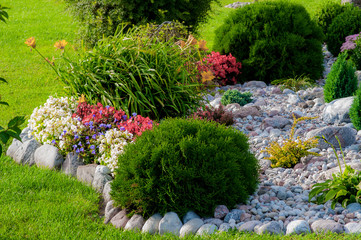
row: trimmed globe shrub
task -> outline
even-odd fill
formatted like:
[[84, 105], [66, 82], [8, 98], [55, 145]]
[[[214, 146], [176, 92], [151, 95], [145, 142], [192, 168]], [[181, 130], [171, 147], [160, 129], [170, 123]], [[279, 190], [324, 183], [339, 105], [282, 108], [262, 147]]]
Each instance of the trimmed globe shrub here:
[[167, 119], [161, 122], [159, 126], [150, 131], [146, 131], [132, 144], [127, 145], [124, 152], [119, 158], [118, 166], [112, 186], [111, 195], [117, 206], [128, 209], [131, 213], [140, 213], [144, 216], [149, 216], [157, 212], [163, 214], [172, 210], [182, 216], [190, 209], [203, 216], [209, 216], [213, 214], [216, 205], [223, 204], [231, 208], [236, 204], [245, 202], [250, 194], [254, 193], [258, 182], [258, 160], [250, 153], [247, 138], [243, 133], [232, 128], [228, 128], [215, 122], [196, 119], [178, 119]]
[[150, 23], [160, 24], [165, 21], [171, 21], [178, 20], [194, 31], [207, 17], [212, 3], [219, 3], [218, 0], [131, 0], [80, 0], [66, 0], [69, 8], [75, 17], [79, 19], [82, 24], [81, 34], [86, 43], [93, 45], [104, 36], [109, 36], [113, 35], [120, 24], [139, 25]]
[[216, 30], [215, 45], [215, 50], [223, 54], [231, 53], [243, 64], [241, 81], [257, 79], [269, 83], [273, 80], [277, 79], [286, 78], [302, 75], [308, 76], [312, 79], [317, 79], [321, 76], [323, 69], [322, 43], [324, 36], [321, 29], [311, 20], [309, 15], [303, 6], [296, 4], [283, 1], [263, 1], [248, 5], [234, 11], [225, 21], [223, 25]]
[[66, 60], [70, 63], [59, 70], [60, 79], [67, 85], [68, 94], [72, 96], [79, 96], [83, 93], [90, 104], [101, 102], [104, 106], [109, 105], [126, 112], [128, 116], [134, 113], [156, 120], [167, 117], [185, 116], [199, 107], [202, 99], [201, 93], [203, 84], [197, 82], [198, 71], [193, 60], [192, 52], [185, 54], [172, 40], [165, 42], [150, 39], [144, 36], [136, 28], [126, 33], [121, 32], [114, 37], [102, 40], [90, 51], [83, 53], [78, 61]]
[[326, 82], [324, 86], [324, 98], [327, 103], [340, 98], [351, 96], [354, 94], [357, 89], [357, 85], [358, 83], [357, 78], [355, 74], [356, 69], [351, 61], [346, 60], [347, 56], [347, 53], [343, 53], [338, 56], [336, 61], [333, 65], [330, 72], [327, 77]]
[[238, 103], [241, 106], [243, 106], [247, 104], [248, 103], [252, 102], [252, 93], [248, 92], [241, 93], [241, 92], [235, 89], [233, 90], [227, 90], [223, 95], [221, 99], [221, 101], [222, 105], [226, 106], [226, 105], [234, 103]]
[[361, 10], [355, 7], [351, 7], [353, 8], [348, 9], [336, 17], [328, 28], [327, 30], [326, 41], [329, 50], [335, 57], [339, 54], [341, 50], [340, 49], [342, 45], [345, 41], [345, 38], [350, 35], [358, 33], [361, 31]]
[[334, 18], [335, 18], [340, 14], [354, 7], [350, 4], [346, 4], [342, 5], [340, 3], [330, 2], [326, 2], [317, 13], [316, 13], [314, 18], [318, 26], [322, 28], [324, 34], [326, 34], [329, 26], [332, 22]]
[[354, 126], [358, 131], [361, 130], [361, 88], [360, 88], [356, 91], [356, 95], [351, 106], [349, 113], [351, 120], [351, 121]]

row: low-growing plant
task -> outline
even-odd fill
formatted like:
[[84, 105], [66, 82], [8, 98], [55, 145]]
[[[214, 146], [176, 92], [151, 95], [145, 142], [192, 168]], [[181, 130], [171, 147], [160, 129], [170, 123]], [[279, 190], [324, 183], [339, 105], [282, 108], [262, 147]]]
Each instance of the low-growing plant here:
[[[336, 203], [340, 203], [345, 209], [348, 204], [353, 203], [361, 203], [361, 172], [357, 171], [346, 164], [343, 151], [339, 140], [337, 136], [335, 136], [339, 144], [341, 151], [345, 168], [342, 172], [341, 164], [337, 153], [334, 146], [322, 135], [322, 139], [331, 146], [337, 159], [340, 170], [340, 172], [332, 175], [333, 179], [329, 179], [322, 183], [317, 183], [312, 186], [312, 189], [309, 194], [309, 201], [313, 202], [317, 204], [323, 204], [331, 200], [332, 200], [331, 207], [334, 210]], [[316, 200], [312, 201], [313, 197]]]
[[311, 120], [317, 117], [306, 117], [296, 118], [293, 114], [293, 123], [289, 138], [284, 140], [282, 145], [275, 141], [271, 143], [269, 147], [267, 147], [264, 151], [268, 153], [271, 156], [266, 158], [272, 162], [271, 167], [283, 167], [290, 168], [295, 166], [300, 161], [302, 157], [305, 157], [309, 155], [319, 156], [319, 154], [314, 152], [310, 152], [309, 150], [317, 146], [318, 140], [315, 138], [311, 138], [306, 140], [302, 140], [299, 135], [295, 140], [294, 138], [295, 130], [298, 123], [305, 120]]
[[281, 90], [288, 89], [290, 89], [296, 92], [300, 90], [304, 90], [311, 87], [315, 86], [315, 84], [313, 80], [306, 76], [305, 76], [302, 75], [297, 77], [285, 79], [280, 79], [272, 81], [271, 83], [279, 86]]
[[233, 117], [233, 113], [230, 111], [225, 110], [224, 105], [220, 105], [216, 108], [205, 106], [204, 110], [203, 108], [199, 108], [191, 117], [195, 119], [198, 118], [198, 119], [202, 119], [210, 121], [214, 121], [224, 125], [227, 126], [233, 125], [234, 121]]
[[340, 98], [351, 96], [356, 92], [357, 88], [358, 82], [357, 78], [355, 74], [356, 69], [351, 61], [347, 60], [347, 53], [341, 53], [338, 57], [335, 63], [332, 65], [331, 70], [326, 79], [326, 82], [324, 86], [324, 99], [327, 103]]
[[246, 92], [242, 93], [239, 91], [235, 89], [233, 90], [227, 90], [223, 95], [221, 99], [221, 103], [225, 106], [232, 103], [237, 103], [241, 106], [243, 106], [247, 104], [248, 103], [252, 102], [252, 93], [250, 92]]
[[233, 54], [226, 55], [222, 55], [218, 52], [212, 51], [212, 54], [206, 56], [197, 68], [201, 71], [205, 71], [210, 70], [214, 73], [215, 80], [218, 84], [222, 86], [229, 85], [233, 85], [237, 83], [239, 78], [240, 72], [242, 65], [241, 63], [236, 61], [236, 58], [231, 55]]
[[127, 145], [124, 153], [119, 158], [115, 178], [112, 183], [111, 195], [117, 206], [128, 209], [132, 213], [139, 213], [146, 217], [158, 212], [162, 214], [173, 211], [182, 216], [191, 209], [202, 216], [210, 216], [213, 212], [216, 205], [221, 204], [231, 207], [238, 203], [244, 203], [255, 190], [258, 182], [258, 161], [250, 151], [246, 136], [240, 132], [214, 122], [196, 119], [166, 119], [151, 131], [146, 131], [132, 144]]
[[328, 50], [335, 56], [336, 56], [340, 53], [340, 49], [346, 37], [353, 34], [361, 32], [361, 11], [358, 7], [353, 7], [348, 9], [342, 13], [337, 16], [332, 22], [327, 31], [326, 40]]

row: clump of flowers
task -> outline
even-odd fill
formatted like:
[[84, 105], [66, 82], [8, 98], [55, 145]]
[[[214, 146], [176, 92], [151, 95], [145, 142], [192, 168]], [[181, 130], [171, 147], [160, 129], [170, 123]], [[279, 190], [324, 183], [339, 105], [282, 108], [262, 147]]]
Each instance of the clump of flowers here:
[[350, 35], [345, 38], [345, 42], [342, 44], [341, 48], [341, 52], [343, 52], [347, 50], [351, 50], [356, 48], [356, 44], [355, 41], [359, 38], [360, 34], [358, 33], [359, 34]]
[[77, 103], [73, 98], [56, 98], [50, 97], [44, 105], [35, 109], [29, 120], [29, 126], [35, 138], [42, 144], [50, 144], [58, 147], [61, 152], [65, 155], [70, 152], [75, 152], [82, 158], [85, 163], [100, 163], [108, 166], [112, 171], [116, 166], [117, 158], [123, 151], [124, 146], [129, 143], [134, 141], [136, 136], [141, 135], [143, 131], [153, 128], [153, 122], [149, 118], [145, 118], [134, 113], [130, 118], [121, 110], [117, 110], [113, 107], [107, 106], [105, 107], [101, 104], [93, 105], [87, 104], [83, 95]]
[[237, 59], [230, 54], [228, 55], [222, 55], [218, 52], [212, 52], [211, 54], [206, 56], [203, 61], [198, 64], [198, 70], [204, 72], [211, 70], [214, 73], [215, 81], [219, 84], [223, 86], [228, 85], [233, 85], [237, 83], [237, 78], [240, 73], [240, 70], [243, 65], [235, 60]]

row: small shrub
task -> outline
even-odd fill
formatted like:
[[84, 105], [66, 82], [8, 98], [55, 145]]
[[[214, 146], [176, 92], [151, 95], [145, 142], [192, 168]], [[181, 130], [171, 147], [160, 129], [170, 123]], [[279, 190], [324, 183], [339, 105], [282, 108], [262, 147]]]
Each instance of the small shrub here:
[[192, 210], [204, 216], [211, 216], [217, 204], [223, 204], [231, 208], [238, 203], [244, 203], [247, 199], [256, 189], [258, 180], [258, 160], [250, 153], [247, 138], [243, 133], [216, 123], [197, 119], [166, 119], [151, 131], [144, 132], [134, 144], [127, 145], [124, 154], [119, 157], [118, 168], [113, 182], [111, 195], [117, 206], [127, 209], [133, 213], [140, 213], [145, 216], [149, 216], [157, 212], [163, 214], [172, 210], [182, 216], [188, 211]]
[[318, 12], [316, 12], [315, 17], [314, 17], [317, 24], [319, 26], [322, 28], [324, 34], [327, 34], [327, 30], [329, 26], [336, 17], [340, 14], [347, 10], [352, 8], [351, 4], [340, 5], [342, 4], [328, 1], [322, 6]]
[[361, 31], [361, 9], [354, 7], [347, 10], [340, 14], [333, 20], [331, 24], [328, 28], [326, 37], [326, 41], [328, 49], [335, 57], [340, 53], [340, 49], [346, 37], [353, 34], [357, 33]]
[[142, 35], [146, 36], [151, 39], [155, 39], [158, 41], [164, 42], [168, 42], [172, 40], [175, 42], [177, 41], [186, 39], [188, 36], [188, 32], [185, 26], [179, 22], [177, 21], [174, 22], [168, 21], [158, 25], [154, 24], [150, 24], [144, 25], [139, 26], [140, 31], [139, 31]]
[[198, 68], [200, 70], [205, 71], [209, 69], [214, 73], [215, 80], [218, 84], [222, 86], [229, 85], [233, 85], [237, 83], [240, 74], [241, 74], [240, 70], [242, 66], [240, 62], [236, 62], [236, 58], [231, 55], [232, 54], [226, 55], [222, 55], [218, 52], [213, 52], [202, 60], [205, 65], [199, 65]]
[[106, 0], [96, 0], [92, 1], [86, 0], [66, 0], [69, 8], [75, 17], [80, 20], [82, 27], [80, 33], [85, 43], [89, 43], [93, 47], [97, 41], [105, 37], [114, 35], [118, 26], [124, 23], [131, 25], [140, 25], [149, 23], [160, 24], [166, 21], [172, 21], [176, 20], [183, 23], [190, 29], [196, 30], [200, 23], [204, 21], [208, 15], [212, 3], [219, 3], [218, 0], [174, 0], [170, 1], [162, 0], [131, 0], [133, 1], [125, 0], [112, 1]]
[[210, 121], [214, 121], [224, 125], [227, 126], [233, 125], [234, 121], [233, 117], [233, 113], [224, 109], [223, 105], [218, 106], [220, 107], [214, 108], [212, 108], [207, 106], [206, 105], [204, 110], [201, 108], [196, 111], [191, 117], [195, 119], [202, 119]]
[[357, 89], [358, 82], [355, 73], [356, 70], [351, 61], [346, 60], [347, 56], [344, 52], [338, 56], [336, 61], [333, 65], [329, 74], [328, 74], [324, 88], [324, 98], [327, 103], [339, 98], [347, 97], [353, 95]]
[[358, 131], [361, 130], [361, 88], [360, 88], [356, 91], [356, 95], [351, 106], [349, 113], [351, 120], [354, 126]]
[[294, 166], [299, 162], [301, 158], [310, 155], [319, 156], [319, 154], [317, 153], [307, 151], [317, 146], [318, 140], [314, 138], [311, 138], [304, 141], [298, 136], [296, 140], [294, 138], [295, 129], [298, 122], [306, 120], [314, 119], [316, 117], [302, 117], [297, 119], [293, 115], [293, 123], [289, 138], [284, 141], [282, 146], [276, 141], [272, 142], [269, 147], [267, 147], [264, 151], [269, 153], [270, 157], [266, 158], [272, 162], [272, 167], [284, 167], [289, 168]]
[[322, 75], [323, 67], [322, 43], [324, 37], [322, 31], [310, 17], [304, 7], [300, 5], [284, 1], [260, 1], [235, 10], [216, 31], [214, 50], [224, 54], [231, 53], [238, 61], [242, 62], [242, 74], [240, 80], [242, 82], [255, 79], [269, 83], [273, 80], [291, 77], [304, 74], [308, 76], [312, 79], [317, 79]]
[[318, 183], [313, 185], [311, 190], [309, 194], [309, 202], [315, 197], [314, 203], [319, 204], [324, 204], [332, 199], [331, 208], [334, 209], [336, 205], [336, 203], [340, 203], [345, 209], [349, 203], [361, 203], [361, 188], [360, 184], [361, 180], [361, 172], [357, 171], [350, 166], [346, 164], [340, 141], [336, 135], [335, 137], [339, 143], [344, 163], [345, 169], [346, 170], [342, 171], [341, 164], [337, 153], [333, 145], [327, 141], [327, 140], [323, 135], [322, 138], [326, 143], [330, 144], [333, 149], [335, 155], [337, 159], [340, 170], [340, 173], [332, 174], [333, 179], [329, 179], [322, 183]]
[[279, 86], [281, 90], [288, 89], [290, 89], [296, 92], [300, 90], [304, 90], [310, 87], [311, 87], [315, 86], [314, 81], [308, 77], [304, 76], [298, 76], [300, 77], [296, 77], [287, 79], [281, 79], [272, 81], [271, 83]]
[[253, 93], [247, 92], [242, 93], [237, 90], [233, 89], [235, 90], [227, 90], [223, 95], [221, 99], [221, 103], [225, 106], [232, 103], [237, 103], [241, 106], [243, 106], [247, 104], [248, 103], [252, 102], [253, 99], [251, 98]]

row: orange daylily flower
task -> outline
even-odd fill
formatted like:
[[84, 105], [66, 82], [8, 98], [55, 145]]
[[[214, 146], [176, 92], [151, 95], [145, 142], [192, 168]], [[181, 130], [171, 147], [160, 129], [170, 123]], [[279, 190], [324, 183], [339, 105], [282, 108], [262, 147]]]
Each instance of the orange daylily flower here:
[[77, 102], [80, 104], [81, 103], [86, 102], [86, 100], [84, 94], [81, 94], [81, 96]]
[[25, 43], [26, 44], [30, 47], [35, 49], [36, 47], [36, 42], [34, 37], [31, 37], [27, 39]]
[[196, 45], [198, 41], [192, 36], [194, 35], [189, 35], [188, 39], [187, 40], [187, 46], [188, 44], [192, 45]]
[[67, 40], [59, 40], [61, 41], [57, 41], [54, 45], [54, 47], [58, 49], [63, 50], [68, 43], [68, 42], [65, 41]]
[[203, 71], [202, 73], [201, 71], [202, 81], [203, 82], [205, 82], [210, 81], [214, 79], [214, 76], [212, 72], [210, 71]]
[[200, 40], [199, 42], [198, 40], [199, 50], [207, 51], [208, 49], [206, 46], [206, 41], [204, 40]]

